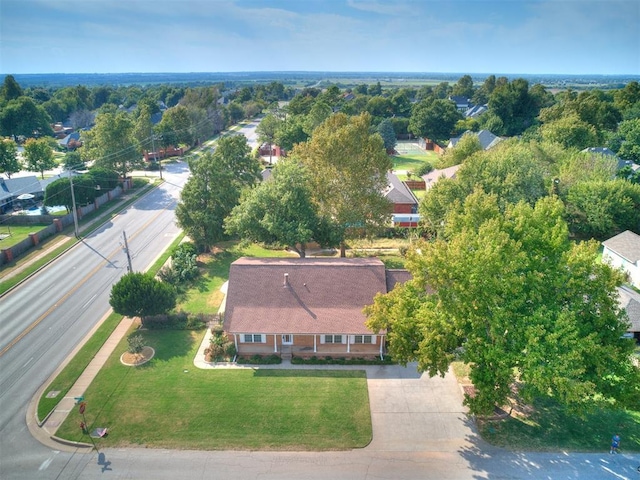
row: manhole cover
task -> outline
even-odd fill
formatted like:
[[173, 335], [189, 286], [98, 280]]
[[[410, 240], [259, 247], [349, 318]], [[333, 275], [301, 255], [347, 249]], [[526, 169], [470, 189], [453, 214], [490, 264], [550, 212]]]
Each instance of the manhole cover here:
[[61, 392], [59, 391], [51, 391], [47, 393], [46, 398], [55, 398]]

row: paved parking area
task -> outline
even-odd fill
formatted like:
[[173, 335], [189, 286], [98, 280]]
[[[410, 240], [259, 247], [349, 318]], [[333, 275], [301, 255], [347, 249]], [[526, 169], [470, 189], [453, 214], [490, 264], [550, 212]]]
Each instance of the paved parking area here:
[[405, 451], [454, 452], [469, 445], [469, 437], [476, 435], [467, 416], [467, 409], [462, 405], [463, 395], [453, 373], [449, 373], [443, 378], [438, 376], [431, 378], [426, 374], [419, 374], [413, 364], [406, 368], [398, 366], [374, 367], [367, 367], [368, 386], [373, 427], [373, 440], [367, 449], [385, 451]]

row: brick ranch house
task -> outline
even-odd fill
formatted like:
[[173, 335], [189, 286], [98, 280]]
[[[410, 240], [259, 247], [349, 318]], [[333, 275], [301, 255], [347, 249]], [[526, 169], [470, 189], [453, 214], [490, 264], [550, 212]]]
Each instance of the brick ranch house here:
[[385, 332], [371, 332], [365, 325], [366, 318], [362, 311], [365, 306], [371, 304], [376, 293], [386, 293], [398, 283], [410, 279], [407, 270], [388, 270], [378, 258], [240, 258], [231, 264], [224, 317], [224, 331], [236, 347], [238, 354], [244, 356], [277, 354], [285, 358], [318, 356], [349, 357], [379, 357], [385, 354]]

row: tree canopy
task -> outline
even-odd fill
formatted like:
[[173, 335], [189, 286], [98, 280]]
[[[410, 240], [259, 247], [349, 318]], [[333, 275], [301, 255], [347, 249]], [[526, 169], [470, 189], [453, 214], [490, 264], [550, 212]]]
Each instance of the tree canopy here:
[[292, 156], [303, 164], [308, 170], [313, 199], [317, 203], [319, 215], [334, 226], [336, 235], [341, 240], [341, 253], [344, 257], [344, 240], [358, 231], [371, 231], [377, 229], [388, 221], [391, 205], [383, 196], [383, 191], [387, 186], [386, 172], [392, 168], [392, 163], [385, 151], [382, 139], [379, 135], [370, 133], [370, 114], [362, 114], [353, 118], [339, 112], [331, 116], [315, 129], [310, 140], [295, 146]]
[[470, 365], [470, 376], [476, 391], [474, 396], [466, 395], [465, 402], [473, 413], [491, 413], [496, 405], [505, 406], [515, 384], [523, 398], [551, 397], [577, 411], [596, 405], [627, 405], [638, 398], [639, 372], [629, 362], [634, 343], [620, 338], [627, 328], [624, 313], [618, 305], [616, 287], [622, 282], [621, 273], [594, 259], [598, 246], [595, 242], [573, 243], [569, 241], [567, 225], [563, 220], [563, 205], [556, 196], [540, 199], [534, 206], [521, 202], [501, 210], [497, 197], [479, 190], [465, 199], [463, 209], [446, 214], [444, 235], [433, 242], [419, 241], [409, 252], [407, 266], [414, 279], [384, 295], [378, 295], [373, 304], [365, 309], [369, 327], [375, 331], [387, 329], [389, 352], [400, 362], [418, 361], [419, 368], [432, 376], [445, 373], [453, 360], [459, 359]]
[[142, 163], [142, 156], [140, 145], [133, 135], [134, 129], [134, 123], [132, 119], [126, 112], [104, 111], [97, 116], [95, 125], [89, 132], [83, 132], [84, 147], [81, 149], [83, 158], [88, 161], [94, 161], [94, 165], [118, 172], [122, 177], [126, 177], [131, 170]]
[[325, 222], [318, 216], [317, 208], [312, 199], [312, 193], [304, 167], [294, 161], [286, 160], [277, 164], [273, 171], [271, 178], [249, 191], [245, 198], [233, 210], [224, 223], [229, 234], [237, 234], [243, 239], [273, 245], [287, 246], [301, 257], [306, 257], [306, 244], [315, 239], [320, 244], [331, 243], [327, 238], [329, 230]]
[[175, 289], [170, 285], [156, 279], [152, 275], [145, 273], [131, 272], [124, 275], [112, 288], [109, 302], [114, 311], [119, 314], [131, 317], [141, 317], [144, 325], [144, 317], [167, 313], [175, 307], [177, 296]]
[[416, 136], [430, 139], [441, 142], [448, 141], [458, 120], [462, 119], [462, 115], [457, 110], [455, 105], [452, 101], [445, 99], [435, 99], [431, 97], [416, 104], [413, 109], [409, 124], [409, 130]]
[[36, 139], [30, 138], [25, 142], [24, 149], [24, 153], [26, 161], [26, 166], [29, 171], [40, 172], [42, 178], [44, 179], [44, 171], [54, 168], [57, 164], [54, 158], [52, 149], [49, 144], [49, 140], [45, 138]]
[[14, 141], [9, 139], [0, 139], [0, 173], [5, 173], [9, 179], [13, 173], [18, 173], [21, 169], [21, 165], [17, 156], [17, 147]]
[[193, 241], [200, 251], [208, 251], [215, 242], [223, 239], [225, 234], [223, 226], [224, 219], [229, 215], [234, 206], [238, 204], [240, 193], [235, 174], [221, 161], [221, 157], [210, 153], [206, 153], [199, 158], [190, 160], [189, 165], [192, 174], [184, 186], [181, 195], [181, 199], [176, 208], [176, 215], [179, 225]]

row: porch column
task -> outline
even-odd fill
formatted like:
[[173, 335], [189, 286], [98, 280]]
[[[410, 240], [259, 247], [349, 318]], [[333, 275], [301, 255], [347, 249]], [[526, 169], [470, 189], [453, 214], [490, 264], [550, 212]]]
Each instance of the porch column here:
[[347, 353], [350, 353], [350, 335], [347, 335]]
[[316, 337], [317, 337], [314, 333], [313, 337], [314, 343], [314, 350], [313, 350], [315, 354], [317, 351], [317, 346], [316, 341], [317, 343]]
[[273, 335], [274, 341], [274, 352], [277, 353], [277, 335], [275, 334]]
[[238, 351], [238, 347], [237, 334], [234, 333], [233, 335], [234, 339], [234, 343], [236, 350], [237, 353]]
[[382, 360], [383, 356], [383, 350], [384, 336], [381, 335], [380, 338], [380, 350], [379, 348], [380, 353], [380, 357]]

